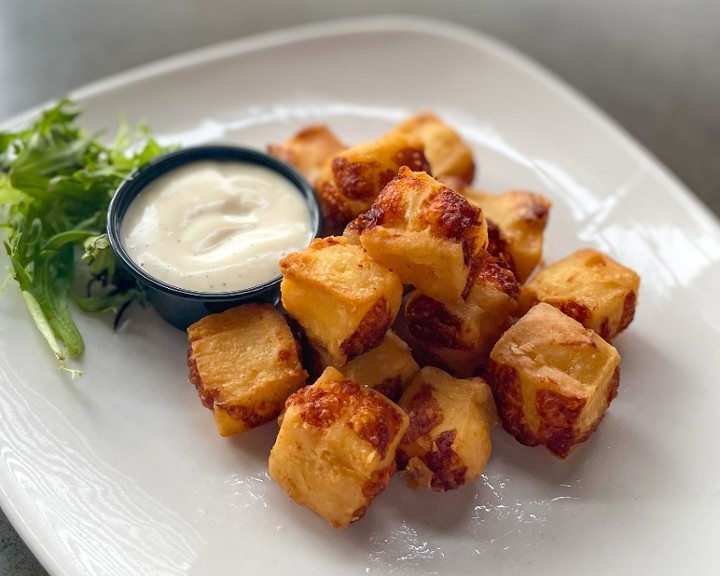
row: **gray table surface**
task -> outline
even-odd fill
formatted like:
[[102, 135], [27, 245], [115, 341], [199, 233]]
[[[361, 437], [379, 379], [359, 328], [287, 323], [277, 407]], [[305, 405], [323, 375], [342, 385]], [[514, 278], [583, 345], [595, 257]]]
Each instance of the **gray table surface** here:
[[[674, 172], [715, 214], [720, 215], [720, 0], [612, 0], [604, 3], [573, 0], [474, 0], [435, 2], [428, 0], [366, 0], [362, 2], [301, 0], [0, 0], [0, 121], [86, 83], [155, 59], [210, 44], [298, 24], [352, 16], [405, 13], [446, 19], [485, 32], [528, 54], [590, 98]], [[47, 575], [0, 511], [0, 576]]]

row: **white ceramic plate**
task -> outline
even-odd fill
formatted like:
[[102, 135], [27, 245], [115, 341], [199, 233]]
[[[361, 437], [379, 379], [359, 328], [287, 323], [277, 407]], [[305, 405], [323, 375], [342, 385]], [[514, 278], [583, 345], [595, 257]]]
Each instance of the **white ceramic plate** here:
[[546, 239], [546, 257], [550, 262], [582, 246], [598, 247], [642, 274], [640, 304], [634, 325], [615, 342], [624, 358], [620, 392], [596, 434], [563, 462], [539, 448], [525, 448], [497, 430], [493, 455], [482, 481], [445, 495], [409, 491], [397, 477], [361, 522], [339, 532], [290, 500], [266, 475], [266, 461], [275, 430], [274, 424], [233, 439], [221, 439], [187, 379], [185, 335], [163, 324], [152, 311], [134, 310], [116, 333], [109, 318], [81, 317], [88, 350], [80, 365], [87, 376], [73, 382], [59, 372], [12, 286], [0, 299], [0, 504], [47, 570], [56, 575], [391, 574], [718, 574], [720, 530], [719, 386], [720, 368], [720, 232], [717, 221], [657, 163], [586, 102], [528, 60], [484, 37], [443, 23], [411, 19], [371, 19], [304, 28], [241, 41], [162, 62], [78, 91], [88, 128], [114, 127], [121, 113], [131, 120], [146, 119], [165, 140], [190, 144], [214, 140], [259, 146], [280, 141], [307, 122], [327, 122], [348, 142], [372, 138], [409, 113], [429, 107], [457, 126], [474, 148], [481, 167], [479, 185], [494, 192], [516, 187], [540, 191], [555, 202]]

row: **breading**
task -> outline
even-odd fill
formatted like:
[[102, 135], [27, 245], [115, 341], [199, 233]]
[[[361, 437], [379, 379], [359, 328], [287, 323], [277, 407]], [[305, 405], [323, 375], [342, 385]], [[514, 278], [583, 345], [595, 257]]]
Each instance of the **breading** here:
[[304, 128], [281, 144], [268, 144], [268, 153], [289, 164], [299, 171], [312, 185], [318, 177], [325, 160], [337, 154], [347, 147], [339, 140], [326, 125], [311, 125]]
[[280, 431], [270, 454], [269, 473], [298, 504], [308, 507], [336, 528], [343, 528], [364, 515], [373, 499], [385, 489], [396, 469], [396, 448], [408, 425], [408, 418], [404, 411], [381, 394], [346, 377], [333, 368], [328, 368], [315, 383], [302, 389], [288, 398], [281, 420]]
[[305, 384], [307, 374], [301, 365], [299, 347], [281, 313], [272, 306], [265, 304], [247, 304], [221, 313], [206, 316], [188, 328], [190, 381], [195, 385], [203, 404], [213, 411], [219, 433], [226, 436], [247, 430], [277, 417], [289, 395]]
[[542, 255], [544, 231], [548, 220], [551, 202], [540, 194], [523, 191], [509, 191], [502, 194], [489, 194], [465, 188], [459, 191], [467, 198], [482, 209], [487, 219], [498, 227], [499, 233], [497, 247], [501, 253], [495, 255], [500, 257], [502, 253], [510, 254], [510, 258], [506, 258], [519, 282], [524, 283], [539, 263]]
[[348, 222], [369, 208], [385, 185], [397, 175], [399, 169], [404, 166], [414, 170], [429, 171], [430, 167], [423, 153], [423, 145], [418, 139], [405, 136], [400, 134], [390, 133], [377, 140], [354, 146], [335, 155], [325, 162], [314, 184], [322, 209], [325, 223], [325, 235], [341, 234]]
[[516, 300], [519, 293], [519, 286], [512, 272], [500, 264], [496, 259], [489, 257], [484, 260], [479, 273], [466, 299], [444, 304], [418, 291], [413, 292], [407, 299], [405, 306], [405, 322], [409, 335], [408, 342], [423, 363], [443, 368], [458, 377], [468, 377], [477, 374], [479, 369], [487, 363], [490, 351], [500, 336], [511, 324], [511, 315], [517, 307]]
[[309, 247], [301, 252], [288, 255], [280, 263], [283, 279], [281, 283], [282, 304], [288, 313], [298, 322], [312, 342], [329, 352], [335, 366], [343, 366], [349, 359], [364, 353], [381, 343], [398, 312], [402, 297], [402, 285], [397, 274], [370, 258], [361, 247], [350, 244], [341, 236], [314, 240]]
[[611, 341], [630, 324], [634, 317], [640, 282], [639, 276], [632, 270], [620, 264], [601, 252], [591, 249], [582, 249], [542, 270], [523, 287], [519, 300], [520, 312], [524, 313], [539, 302], [545, 302], [556, 307], [588, 328], [592, 329], [606, 340]]
[[441, 180], [453, 178], [457, 179], [466, 186], [472, 183], [475, 173], [475, 165], [471, 148], [465, 143], [456, 131], [434, 114], [426, 111], [410, 117], [395, 127], [392, 131], [404, 135], [418, 138], [423, 144], [425, 156], [429, 164], [431, 172], [436, 179]]
[[424, 172], [414, 172], [407, 168], [401, 168], [397, 177], [386, 186], [368, 211], [357, 218], [349, 227], [359, 233], [359, 241], [373, 259], [396, 271], [404, 283], [414, 286], [429, 296], [443, 302], [452, 302], [466, 296], [472, 286], [488, 243], [487, 226], [482, 211], [459, 195]]
[[504, 428], [522, 443], [531, 446], [541, 444], [559, 458], [565, 458], [573, 447], [587, 439], [596, 428], [618, 390], [620, 357], [616, 349], [596, 334], [548, 303], [538, 303], [500, 338], [491, 352], [488, 373], [500, 420]]
[[398, 464], [408, 485], [412, 488], [427, 487], [439, 492], [457, 488], [480, 477], [491, 454], [491, 430], [497, 419], [490, 388], [482, 378], [457, 379], [436, 368], [427, 367], [422, 369], [400, 399], [399, 404], [408, 414], [409, 426], [398, 448]]

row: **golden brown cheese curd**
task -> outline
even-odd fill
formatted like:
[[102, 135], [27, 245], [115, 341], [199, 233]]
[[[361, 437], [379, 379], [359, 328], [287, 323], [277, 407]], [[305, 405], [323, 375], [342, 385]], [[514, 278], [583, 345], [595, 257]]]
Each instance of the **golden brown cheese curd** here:
[[632, 270], [620, 264], [601, 252], [591, 249], [580, 250], [542, 270], [523, 287], [519, 301], [521, 314], [539, 302], [545, 302], [556, 307], [588, 328], [592, 329], [606, 340], [610, 341], [627, 327], [634, 317], [640, 281], [639, 276]]
[[189, 341], [188, 360], [190, 371], [190, 380], [196, 387], [203, 404], [213, 411], [218, 431], [222, 436], [228, 436], [259, 425], [277, 417], [289, 395], [305, 384], [307, 375], [300, 363], [299, 348], [283, 316], [273, 306], [264, 304], [248, 304], [217, 314], [209, 315], [189, 327], [187, 331]]
[[519, 286], [512, 272], [502, 266], [493, 258], [488, 257], [484, 261], [479, 273], [466, 299], [444, 304], [417, 291], [413, 292], [406, 301], [404, 314], [410, 343], [417, 354], [425, 363], [443, 368], [458, 377], [468, 377], [476, 374], [480, 368], [486, 364], [492, 347], [501, 335], [511, 325], [511, 315], [517, 308], [516, 300], [519, 293]]
[[314, 182], [319, 175], [325, 160], [347, 148], [326, 125], [309, 125], [279, 145], [272, 144], [268, 145], [268, 153], [289, 164], [302, 174], [310, 183]]
[[407, 168], [401, 168], [397, 177], [385, 187], [371, 208], [350, 224], [349, 228], [359, 233], [359, 241], [373, 259], [396, 271], [404, 283], [414, 286], [429, 296], [443, 302], [452, 302], [467, 295], [478, 272], [478, 262], [484, 255], [488, 241], [487, 228], [482, 211], [459, 195], [424, 172], [414, 172]]
[[619, 383], [619, 355], [615, 348], [593, 332], [549, 304], [540, 303], [535, 306], [501, 337], [492, 350], [488, 367], [490, 384], [492, 388], [500, 420], [504, 428], [522, 443], [531, 446], [541, 444], [559, 458], [565, 458], [574, 446], [586, 440], [597, 427], [612, 399], [616, 396]]
[[333, 156], [325, 162], [314, 184], [323, 213], [326, 234], [341, 234], [346, 224], [355, 217], [369, 208], [385, 185], [396, 176], [401, 167], [406, 166], [414, 170], [429, 171], [430, 167], [423, 153], [423, 144], [417, 139], [394, 133], [390, 133], [375, 141], [356, 145]]
[[418, 138], [424, 146], [424, 153], [430, 167], [430, 171], [437, 180], [456, 178], [462, 184], [467, 186], [472, 183], [475, 172], [475, 166], [472, 151], [468, 145], [464, 142], [456, 131], [434, 114], [430, 112], [422, 112], [407, 119], [394, 128], [394, 132]]
[[[389, 329], [382, 342], [376, 347], [363, 354], [354, 358], [344, 365], [338, 368], [345, 376], [378, 391], [393, 401], [397, 401], [405, 388], [420, 369], [408, 345], [391, 330]], [[318, 378], [327, 367], [335, 367], [331, 355], [324, 349], [304, 338], [304, 365], [312, 378]]]
[[548, 199], [539, 194], [522, 191], [511, 191], [500, 194], [489, 194], [464, 188], [461, 192], [471, 201], [480, 207], [488, 220], [498, 227], [501, 246], [511, 257], [507, 259], [520, 284], [524, 283], [541, 260], [542, 256], [544, 230], [547, 224], [551, 203]]
[[301, 252], [289, 255], [280, 262], [282, 275], [281, 290], [282, 304], [289, 315], [297, 321], [311, 341], [328, 352], [335, 366], [343, 366], [348, 359], [364, 353], [380, 344], [396, 316], [402, 300], [402, 285], [397, 274], [370, 258], [361, 247], [349, 244], [342, 236], [314, 240], [309, 247]]
[[312, 510], [336, 528], [343, 528], [364, 515], [373, 499], [385, 489], [396, 469], [396, 448], [408, 425], [408, 418], [404, 411], [381, 394], [347, 378], [333, 368], [328, 368], [315, 383], [300, 390], [288, 399], [281, 420], [279, 433], [269, 458], [269, 472], [295, 502]]
[[380, 345], [353, 359], [339, 369], [346, 377], [372, 388], [394, 401], [398, 400], [403, 391], [420, 369], [407, 344], [390, 330]]
[[400, 399], [399, 404], [408, 414], [409, 426], [398, 448], [398, 464], [407, 483], [413, 489], [424, 487], [440, 492], [457, 488], [476, 479], [483, 471], [491, 453], [491, 430], [496, 418], [491, 389], [482, 378], [457, 379], [437, 368], [427, 367], [422, 369]]

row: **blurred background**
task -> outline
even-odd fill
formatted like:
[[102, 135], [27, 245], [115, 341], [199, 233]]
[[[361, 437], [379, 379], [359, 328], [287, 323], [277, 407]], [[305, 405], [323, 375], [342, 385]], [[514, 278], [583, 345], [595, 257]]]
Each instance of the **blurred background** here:
[[[583, 0], [378, 0], [293, 0], [0, 0], [0, 122], [82, 85], [141, 64], [195, 48], [294, 25], [355, 16], [406, 14], [445, 19], [485, 33], [521, 50], [581, 92], [633, 136], [683, 181], [716, 214], [720, 215], [720, 0], [610, 0], [602, 3]], [[33, 576], [46, 575], [0, 511], [0, 574], [4, 576]]]

